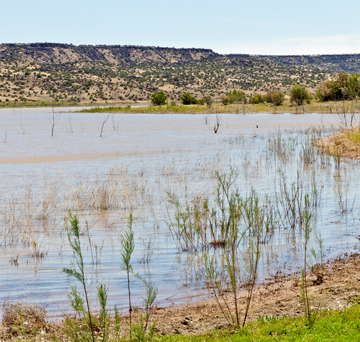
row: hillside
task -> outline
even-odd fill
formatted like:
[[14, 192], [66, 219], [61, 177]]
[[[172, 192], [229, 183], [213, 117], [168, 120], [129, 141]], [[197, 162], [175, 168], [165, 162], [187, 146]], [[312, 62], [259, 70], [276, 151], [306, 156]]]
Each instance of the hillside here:
[[291, 56], [256, 56], [257, 59], [262, 60], [270, 61], [284, 65], [306, 66], [310, 68], [319, 68], [323, 70], [332, 71], [343, 71], [349, 73], [359, 73], [360, 69], [360, 54], [345, 54], [341, 55], [331, 55]]
[[127, 66], [154, 63], [162, 65], [175, 64], [181, 64], [193, 61], [218, 58], [220, 55], [209, 49], [182, 49], [153, 47], [131, 46], [108, 46], [104, 45], [94, 46], [77, 46], [65, 44], [47, 43], [36, 43], [34, 44], [4, 44], [0, 45], [0, 59], [15, 61], [23, 63], [28, 63], [32, 62], [44, 64], [51, 64], [55, 65], [78, 62], [101, 62], [116, 65]]
[[288, 93], [291, 85], [296, 83], [305, 85], [313, 92], [323, 80], [333, 76], [338, 71], [354, 72], [358, 70], [360, 55], [306, 56], [264, 56], [242, 55], [220, 55], [209, 49], [184, 49], [132, 46], [78, 46], [62, 44], [39, 43], [35, 44], [0, 44], [0, 100], [3, 104], [18, 103], [34, 103], [41, 100], [52, 104], [69, 102], [78, 103], [110, 104], [119, 103], [144, 102], [148, 101], [150, 94], [163, 89], [171, 100], [179, 101], [181, 94], [186, 90], [199, 97], [210, 95], [216, 100], [233, 89], [240, 89], [249, 94], [256, 92], [265, 92], [269, 89], [278, 89]]

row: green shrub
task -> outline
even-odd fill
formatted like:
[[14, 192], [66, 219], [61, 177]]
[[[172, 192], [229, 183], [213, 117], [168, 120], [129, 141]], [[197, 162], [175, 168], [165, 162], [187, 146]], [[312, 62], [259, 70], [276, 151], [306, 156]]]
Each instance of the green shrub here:
[[278, 106], [282, 105], [285, 99], [285, 94], [280, 91], [270, 90], [272, 91], [268, 91], [266, 95], [266, 102], [273, 104], [274, 106]]
[[318, 100], [323, 101], [336, 101], [356, 98], [360, 93], [360, 75], [356, 74], [352, 74], [350, 75], [344, 72], [340, 72], [334, 79], [325, 81], [320, 85], [317, 91], [315, 96]]
[[224, 105], [228, 105], [230, 102], [230, 100], [228, 96], [222, 96], [221, 99], [222, 104]]
[[158, 105], [162, 105], [166, 104], [167, 100], [167, 96], [163, 91], [159, 91], [161, 92], [157, 92], [150, 95], [152, 104], [156, 106]]
[[263, 95], [257, 93], [253, 94], [250, 98], [250, 102], [254, 104], [258, 104], [266, 102], [266, 97]]
[[311, 96], [307, 90], [305, 86], [295, 85], [293, 85], [290, 91], [290, 101], [298, 105], [303, 105], [304, 103], [305, 102], [309, 104], [311, 99]]
[[241, 102], [242, 103], [247, 103], [247, 101], [246, 94], [242, 91], [237, 90], [233, 90], [232, 92], [227, 95], [229, 99], [229, 103]]
[[212, 102], [212, 97], [210, 96], [206, 96], [204, 97], [203, 97], [202, 101], [203, 99], [203, 101], [206, 105], [208, 109], [210, 109], [212, 105], [213, 101]]
[[198, 100], [193, 96], [189, 93], [188, 92], [184, 92], [181, 97], [181, 103], [185, 105], [196, 104], [198, 104]]

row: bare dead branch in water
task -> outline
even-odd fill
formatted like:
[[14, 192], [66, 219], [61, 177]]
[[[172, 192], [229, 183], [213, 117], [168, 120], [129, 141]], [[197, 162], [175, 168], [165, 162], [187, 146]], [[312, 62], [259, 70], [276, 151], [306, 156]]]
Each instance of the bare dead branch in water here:
[[220, 125], [221, 119], [221, 115], [217, 114], [216, 117], [216, 124], [214, 126], [214, 133], [217, 133]]
[[47, 118], [50, 124], [51, 130], [51, 135], [53, 138], [54, 134], [54, 130], [56, 125], [59, 121], [61, 117], [61, 113], [55, 113], [54, 107], [53, 109], [52, 107], [52, 113], [48, 114], [47, 113]]
[[8, 134], [8, 129], [6, 126], [4, 134], [3, 141], [5, 144], [7, 142]]
[[111, 114], [108, 114], [104, 121], [102, 123], [100, 135], [100, 137], [102, 137], [104, 126], [108, 119], [109, 119], [110, 115]]

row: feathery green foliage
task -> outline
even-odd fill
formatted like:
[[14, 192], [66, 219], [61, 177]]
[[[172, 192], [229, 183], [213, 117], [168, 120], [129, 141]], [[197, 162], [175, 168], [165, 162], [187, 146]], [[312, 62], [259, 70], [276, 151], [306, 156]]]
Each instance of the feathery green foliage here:
[[152, 282], [147, 280], [138, 273], [134, 273], [135, 278], [136, 278], [142, 282], [146, 291], [146, 295], [143, 300], [145, 315], [139, 314], [138, 322], [133, 328], [133, 335], [136, 341], [143, 342], [147, 341], [151, 341], [154, 335], [156, 322], [154, 322], [149, 326], [150, 319], [154, 303], [157, 296], [158, 289], [154, 285]]
[[[81, 247], [79, 222], [77, 216], [69, 213], [68, 221], [70, 225], [68, 235], [69, 243], [74, 253], [74, 258], [69, 268], [63, 268], [64, 273], [77, 279], [81, 284], [84, 291], [86, 303], [86, 309], [84, 308], [84, 304], [82, 299], [78, 293], [74, 286], [69, 294], [69, 297], [71, 304], [75, 311], [83, 314], [83, 321], [86, 328], [81, 330], [78, 335], [80, 339], [86, 341], [91, 336], [92, 341], [95, 342], [93, 319], [91, 312], [88, 295], [85, 277], [85, 266]], [[67, 326], [73, 333], [76, 328], [75, 323], [68, 319], [66, 318]]]
[[[135, 273], [131, 264], [131, 258], [135, 248], [133, 225], [133, 217], [131, 213], [130, 215], [127, 230], [123, 235], [121, 241], [121, 269], [126, 272], [127, 276], [128, 299], [129, 307], [129, 319], [130, 323], [129, 330], [130, 340], [134, 339], [140, 342], [152, 340], [154, 334], [155, 322], [149, 327], [149, 323], [153, 305], [157, 295], [157, 289], [152, 282], [148, 281], [138, 273]], [[131, 292], [130, 275], [132, 275], [143, 283], [146, 291], [146, 295], [143, 299], [145, 314], [145, 316], [139, 314], [138, 320], [133, 325], [132, 316]]]
[[131, 213], [130, 215], [127, 230], [123, 236], [122, 235], [121, 244], [122, 248], [120, 252], [121, 252], [121, 266], [120, 266], [122, 270], [126, 271], [127, 277], [128, 300], [129, 310], [130, 325], [129, 330], [130, 336], [130, 340], [132, 340], [132, 310], [133, 312], [131, 301], [131, 291], [130, 278], [130, 274], [134, 272], [131, 263], [131, 256], [135, 249], [134, 234], [132, 226], [133, 224], [133, 217]]

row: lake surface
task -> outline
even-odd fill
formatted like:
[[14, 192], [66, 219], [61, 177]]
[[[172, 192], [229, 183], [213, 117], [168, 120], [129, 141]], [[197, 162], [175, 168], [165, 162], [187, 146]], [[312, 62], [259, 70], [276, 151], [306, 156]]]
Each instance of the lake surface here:
[[[262, 197], [275, 198], [285, 179], [290, 190], [292, 182], [301, 182], [305, 191], [309, 191], [315, 182], [321, 196], [312, 229], [321, 233], [324, 240], [326, 260], [358, 249], [360, 203], [358, 199], [359, 162], [355, 161], [343, 161], [338, 171], [332, 157], [322, 156], [315, 150], [312, 162], [304, 162], [303, 150], [310, 147], [311, 138], [323, 136], [335, 131], [339, 124], [337, 115], [308, 114], [302, 115], [281, 114], [221, 115], [219, 132], [214, 134], [215, 115], [208, 115], [206, 124], [205, 115], [112, 114], [105, 123], [102, 138], [99, 133], [107, 114], [64, 113], [70, 109], [62, 109], [62, 114], [46, 109], [0, 109], [0, 195], [1, 211], [0, 224], [1, 260], [0, 283], [2, 300], [25, 301], [46, 306], [51, 317], [56, 317], [69, 310], [67, 292], [76, 283], [62, 272], [62, 268], [69, 266], [73, 256], [69, 246], [66, 228], [66, 218], [69, 210], [78, 215], [83, 232], [82, 240], [86, 263], [86, 276], [93, 298], [98, 281], [109, 285], [109, 302], [123, 309], [127, 308], [125, 273], [120, 270], [120, 239], [126, 228], [130, 213], [133, 213], [136, 248], [133, 259], [134, 269], [153, 281], [159, 289], [157, 301], [160, 306], [187, 302], [207, 296], [202, 264], [201, 253], [180, 250], [169, 231], [169, 224], [173, 219], [174, 210], [168, 202], [167, 191], [177, 195], [182, 204], [198, 196], [213, 198], [216, 188], [215, 171], [226, 172], [233, 166], [239, 173], [236, 184], [241, 194], [246, 195], [253, 189]], [[262, 253], [259, 278], [261, 282], [279, 270], [294, 271], [299, 270], [302, 254], [301, 236], [286, 227], [274, 234]], [[138, 281], [133, 281], [133, 295], [135, 303], [140, 304], [143, 290]], [[57, 122], [51, 137], [51, 122], [54, 117]], [[325, 126], [321, 131], [308, 128]]]

